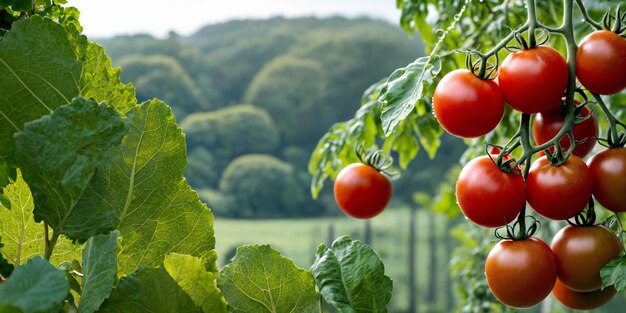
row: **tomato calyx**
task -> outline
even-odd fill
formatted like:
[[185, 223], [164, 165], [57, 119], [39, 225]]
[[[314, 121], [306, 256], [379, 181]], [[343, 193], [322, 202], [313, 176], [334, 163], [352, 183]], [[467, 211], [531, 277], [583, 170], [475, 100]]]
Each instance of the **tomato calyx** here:
[[589, 201], [588, 207], [584, 210], [579, 213], [571, 219], [566, 220], [570, 226], [587, 227], [595, 226], [597, 216], [595, 212], [595, 203], [592, 197]]
[[[517, 164], [516, 160], [510, 153], [516, 146], [512, 149], [507, 147], [505, 147], [485, 142], [485, 151], [494, 164], [499, 167], [502, 171], [507, 173], [522, 174], [520, 169]], [[496, 158], [492, 157], [497, 154]]]
[[[541, 223], [537, 219], [532, 216], [525, 216], [523, 218], [519, 216], [514, 223], [503, 226], [495, 229], [494, 234], [495, 237], [501, 240], [512, 240], [516, 241], [523, 240], [527, 239], [531, 237], [540, 229]], [[501, 229], [506, 229], [506, 235], [501, 234]], [[526, 225], [526, 219], [530, 220], [529, 226]]]
[[549, 31], [544, 28], [538, 28], [539, 35], [535, 37], [540, 40], [533, 45], [528, 42], [524, 37], [522, 32], [514, 32], [514, 38], [517, 45], [511, 46], [506, 46], [505, 49], [511, 53], [519, 52], [520, 51], [534, 48], [543, 45], [548, 42], [549, 38]]
[[[492, 56], [495, 57], [495, 61], [493, 64], [486, 61], [490, 58], [481, 55], [478, 51], [470, 49], [465, 50], [466, 56], [466, 68], [473, 74], [480, 79], [485, 80], [493, 80], [497, 77], [498, 65], [500, 63], [499, 58], [497, 53]], [[474, 61], [473, 55], [478, 56], [478, 60]]]
[[365, 164], [372, 167], [378, 171], [385, 174], [390, 177], [394, 177], [398, 174], [389, 170], [393, 164], [393, 158], [385, 154], [383, 150], [378, 150], [370, 149], [366, 150], [362, 145], [357, 145], [355, 148], [355, 152], [357, 156], [361, 163]]
[[[602, 21], [602, 25], [605, 30], [608, 30], [620, 35], [625, 31], [626, 31], [626, 27], [623, 26], [623, 21], [626, 20], [626, 12], [622, 13], [621, 11], [621, 7], [618, 5], [615, 11], [615, 17], [611, 13], [611, 9], [609, 8], [604, 15]], [[613, 25], [610, 24], [613, 22]]]

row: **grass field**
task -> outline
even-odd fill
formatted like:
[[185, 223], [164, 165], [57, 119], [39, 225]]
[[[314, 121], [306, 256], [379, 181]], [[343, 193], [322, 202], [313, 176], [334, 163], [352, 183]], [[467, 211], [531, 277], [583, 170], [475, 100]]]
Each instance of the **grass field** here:
[[[329, 227], [334, 228], [334, 238], [348, 234], [354, 239], [363, 240], [365, 226], [365, 222], [344, 217], [331, 218], [264, 220], [237, 220], [216, 218], [215, 227], [218, 253], [220, 257], [218, 263], [223, 264], [227, 262], [226, 258], [233, 255], [232, 248], [244, 244], [269, 244], [294, 261], [300, 267], [309, 268], [314, 259], [316, 248], [319, 244], [329, 242]], [[408, 209], [388, 209], [372, 221], [372, 246], [379, 254], [385, 263], [387, 275], [394, 280], [394, 296], [390, 308], [392, 312], [401, 312], [407, 309], [409, 299], [407, 279], [408, 265], [407, 255], [408, 245], [409, 213]], [[444, 245], [438, 244], [435, 250], [438, 256], [436, 267], [436, 280], [434, 286], [437, 298], [435, 303], [426, 305], [424, 301], [427, 291], [432, 285], [427, 281], [429, 269], [430, 251], [428, 244], [427, 231], [434, 226], [438, 243], [443, 243], [445, 239], [445, 217], [435, 215], [435, 225], [429, 225], [428, 211], [420, 210], [417, 214], [417, 231], [418, 240], [416, 254], [418, 274], [418, 302], [421, 307], [420, 312], [447, 312], [447, 305], [451, 300], [445, 286], [448, 273], [447, 264], [448, 260]]]

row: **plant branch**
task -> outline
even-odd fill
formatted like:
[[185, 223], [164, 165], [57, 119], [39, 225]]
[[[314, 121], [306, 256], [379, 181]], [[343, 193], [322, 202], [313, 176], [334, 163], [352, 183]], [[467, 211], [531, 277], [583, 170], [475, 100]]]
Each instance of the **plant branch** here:
[[528, 18], [528, 22], [527, 22], [529, 26], [528, 32], [529, 42], [529, 47], [532, 48], [536, 47], [536, 41], [535, 30], [538, 24], [537, 19], [535, 8], [535, 1], [533, 0], [526, 0]]
[[[609, 121], [610, 125], [610, 129], [608, 130], [612, 133], [611, 134], [613, 140], [618, 140], [618, 136], [617, 125], [618, 125], [622, 126], [626, 131], [626, 124], [625, 124], [618, 120], [615, 116], [608, 108], [600, 95], [593, 93], [591, 93]], [[608, 143], [611, 145], [614, 143]]]
[[580, 10], [582, 15], [583, 15], [584, 20], [594, 28], [597, 30], [600, 30], [604, 28], [598, 23], [592, 19], [590, 18], [582, 0], [576, 0], [576, 3]]

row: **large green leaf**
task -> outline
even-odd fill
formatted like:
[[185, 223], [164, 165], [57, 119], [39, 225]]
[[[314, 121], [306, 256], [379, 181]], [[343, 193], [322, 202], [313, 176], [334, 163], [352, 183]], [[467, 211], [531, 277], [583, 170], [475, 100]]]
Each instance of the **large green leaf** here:
[[70, 105], [61, 107], [54, 111], [52, 115], [25, 124], [24, 130], [15, 136], [17, 164], [22, 170], [23, 177], [30, 187], [35, 203], [35, 221], [44, 221], [53, 228], [55, 232], [65, 235], [72, 239], [85, 240], [94, 235], [113, 229], [117, 222], [116, 212], [104, 204], [102, 199], [88, 197], [83, 199], [84, 192], [91, 183], [94, 176], [102, 175], [102, 171], [110, 166], [111, 153], [119, 145], [127, 130], [125, 123], [113, 107], [103, 104], [99, 105], [90, 100], [75, 98]]
[[602, 286], [603, 289], [609, 286], [614, 286], [617, 290], [619, 292], [626, 290], [626, 256], [622, 255], [620, 258], [611, 261], [601, 270]]
[[386, 85], [381, 89], [380, 98], [382, 105], [381, 121], [383, 130], [387, 137], [392, 133], [399, 122], [403, 120], [414, 110], [417, 103], [425, 94], [426, 88], [431, 85], [441, 69], [441, 60], [437, 57], [421, 57], [405, 67], [395, 70], [388, 79]]
[[96, 311], [105, 299], [109, 297], [115, 281], [116, 275], [116, 268], [117, 254], [116, 256], [117, 240], [119, 236], [119, 231], [114, 231], [107, 235], [100, 235], [92, 237], [87, 242], [83, 254], [82, 264], [83, 270], [81, 299], [80, 304], [80, 312], [85, 313], [91, 313]]
[[176, 124], [171, 109], [164, 103], [158, 100], [154, 100], [145, 103], [130, 112], [133, 117], [129, 132], [122, 144], [114, 153], [114, 165], [103, 175], [102, 180], [92, 185], [83, 197], [102, 199], [119, 217], [118, 228], [123, 241], [118, 261], [119, 272], [127, 274], [133, 272], [141, 265], [157, 266], [161, 264], [165, 255], [171, 253], [189, 254], [203, 259], [211, 270], [215, 272], [215, 244], [212, 213], [200, 200], [184, 179], [183, 174], [187, 164], [185, 138], [181, 130]]
[[113, 290], [109, 298], [102, 304], [101, 309], [97, 312], [108, 313], [144, 313], [149, 312], [170, 313], [202, 313], [203, 311], [170, 275], [165, 268], [162, 266], [157, 268], [147, 267], [143, 267], [131, 275], [121, 279]]
[[370, 247], [359, 241], [352, 241], [349, 237], [345, 236], [334, 241], [330, 250], [324, 243], [318, 247], [316, 260], [310, 269], [314, 277], [321, 294], [328, 303], [341, 313], [362, 312], [387, 312], [386, 306], [392, 298], [392, 280], [384, 274], [384, 266], [380, 258]]
[[31, 260], [23, 266], [17, 268], [9, 278], [4, 283], [0, 284], [0, 310], [6, 305], [18, 308], [24, 312], [48, 312], [57, 307], [64, 301], [69, 291], [69, 284], [65, 278], [64, 272], [54, 267], [48, 262], [38, 257]]
[[79, 34], [73, 26], [67, 29], [48, 18], [33, 16], [28, 19], [22, 19], [14, 23], [11, 29], [0, 42], [0, 81], [0, 153], [0, 157], [11, 161], [14, 160], [14, 147], [13, 134], [22, 130], [24, 123], [34, 120], [51, 113], [54, 109], [67, 104], [75, 97], [93, 98], [99, 102], [106, 102], [116, 107], [120, 112], [124, 113], [136, 105], [133, 85], [123, 85], [119, 78], [119, 69], [112, 69], [110, 59], [106, 56], [102, 47], [88, 41], [86, 37]]
[[[32, 195], [28, 186], [22, 177], [19, 171], [16, 181], [5, 189], [5, 192], [11, 201], [12, 206], [11, 210], [0, 208], [0, 233], [4, 246], [0, 248], [1, 254], [12, 263], [19, 265], [32, 258], [38, 255], [42, 257], [44, 250], [44, 227], [43, 223], [36, 223], [33, 216], [33, 211], [34, 207]], [[51, 261], [56, 265], [62, 261], [76, 259], [80, 254], [80, 246], [72, 244], [70, 240], [60, 237], [55, 248]]]
[[249, 312], [253, 313], [268, 312], [274, 313], [283, 312], [315, 312], [318, 307], [317, 302], [319, 298], [315, 290], [315, 283], [311, 274], [307, 271], [296, 267], [293, 261], [282, 256], [268, 245], [252, 245], [250, 246], [242, 246], [237, 249], [237, 253], [231, 263], [224, 267], [218, 280], [218, 285], [229, 304], [229, 312]]
[[214, 313], [227, 312], [227, 305], [224, 298], [216, 285], [217, 274], [211, 272], [207, 272], [202, 261], [199, 259], [188, 255], [174, 254], [166, 256], [163, 266], [171, 276], [185, 292], [189, 295], [196, 305], [200, 307], [204, 313]]

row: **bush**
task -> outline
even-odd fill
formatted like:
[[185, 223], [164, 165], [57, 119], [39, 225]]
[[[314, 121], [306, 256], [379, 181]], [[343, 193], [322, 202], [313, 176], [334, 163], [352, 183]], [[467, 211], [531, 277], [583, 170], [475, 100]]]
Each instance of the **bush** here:
[[188, 160], [188, 165], [185, 176], [191, 186], [205, 187], [208, 186], [215, 186], [219, 183], [219, 179], [221, 174], [221, 170], [218, 170], [214, 156], [205, 148], [200, 146], [195, 148], [189, 153]]
[[232, 161], [224, 171], [220, 184], [220, 191], [232, 197], [231, 207], [228, 208], [228, 216], [240, 218], [273, 218], [309, 216], [314, 213], [307, 209], [308, 196], [307, 189], [300, 184], [293, 168], [289, 164], [267, 155], [245, 155]]

